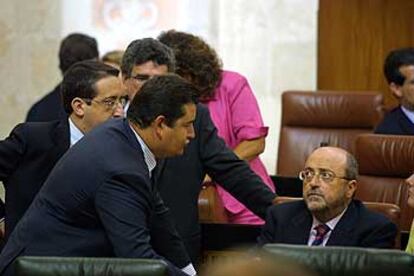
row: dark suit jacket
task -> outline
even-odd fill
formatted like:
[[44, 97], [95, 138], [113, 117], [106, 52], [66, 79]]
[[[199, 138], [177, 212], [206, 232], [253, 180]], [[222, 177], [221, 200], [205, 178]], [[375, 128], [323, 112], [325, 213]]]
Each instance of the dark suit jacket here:
[[[397, 232], [397, 228], [393, 223], [383, 216], [368, 210], [364, 206], [361, 201], [353, 200], [344, 214], [332, 232], [326, 245], [383, 248], [393, 248]], [[267, 243], [306, 244], [307, 245], [312, 224], [312, 216], [303, 200], [273, 206], [269, 209], [266, 219], [266, 223], [258, 240], [259, 245], [263, 245]]]
[[401, 135], [414, 135], [414, 125], [403, 112], [400, 107], [393, 108], [393, 110], [386, 114], [382, 122], [375, 129], [374, 133], [378, 134]]
[[59, 121], [36, 123], [25, 123], [17, 125], [6, 140], [0, 141], [0, 180], [4, 184], [6, 192], [6, 237], [8, 237], [31, 203], [52, 169], [56, 163], [69, 147], [69, 127], [67, 117], [63, 120]]
[[42, 122], [58, 120], [64, 119], [67, 115], [64, 110], [63, 105], [60, 89], [60, 83], [54, 89], [54, 90], [50, 92], [45, 96], [33, 105], [28, 112], [26, 119], [26, 122]]
[[197, 262], [200, 244], [200, 227], [198, 221], [198, 198], [206, 172], [218, 183], [260, 217], [265, 217], [267, 207], [271, 205], [275, 195], [261, 180], [258, 176], [251, 171], [249, 166], [246, 162], [241, 160], [227, 147], [222, 139], [218, 137], [216, 128], [212, 122], [208, 110], [205, 106], [198, 104], [194, 127], [196, 137], [190, 142], [182, 156], [166, 159], [160, 169], [157, 180], [161, 195], [166, 205], [170, 208], [179, 233], [182, 237], [193, 262]]
[[[10, 274], [12, 261], [19, 255], [42, 256], [63, 256], [149, 258], [164, 259], [156, 251], [161, 244], [167, 256], [182, 257], [183, 262], [176, 265], [184, 267], [190, 262], [183, 245], [174, 228], [170, 226], [169, 214], [150, 179], [148, 169], [140, 146], [126, 119], [116, 119], [108, 122], [94, 129], [68, 151], [58, 162], [30, 207], [13, 232], [0, 256], [0, 269], [4, 270], [7, 266]], [[173, 275], [181, 275], [182, 271], [170, 264], [169, 269]], [[160, 216], [166, 219], [156, 221]]]

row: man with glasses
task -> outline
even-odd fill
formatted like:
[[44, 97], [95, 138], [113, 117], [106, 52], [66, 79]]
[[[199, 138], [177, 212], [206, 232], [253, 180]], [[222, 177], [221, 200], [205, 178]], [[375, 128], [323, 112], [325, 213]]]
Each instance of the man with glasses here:
[[[198, 264], [201, 251], [201, 232], [198, 220], [198, 207], [197, 202], [204, 178], [207, 173], [232, 195], [260, 217], [264, 218], [267, 207], [271, 206], [275, 195], [261, 180], [258, 176], [253, 173], [246, 162], [240, 160], [218, 135], [210, 116], [207, 107], [201, 104], [197, 104], [197, 111], [194, 124], [195, 138], [190, 142], [183, 155], [166, 159], [160, 162], [154, 176], [156, 184], [165, 203], [170, 209], [178, 231], [182, 238], [193, 263]], [[132, 99], [139, 92], [139, 88], [149, 79], [157, 75], [161, 75], [175, 71], [175, 59], [171, 49], [157, 40], [149, 38], [132, 41], [127, 48], [124, 54], [121, 67], [123, 81], [128, 91], [129, 98]], [[180, 256], [176, 256], [177, 261]]]
[[[13, 275], [13, 260], [19, 256], [40, 256], [107, 257], [159, 259], [167, 262], [169, 275], [195, 275], [196, 273], [190, 262], [180, 238], [174, 228], [168, 212], [152, 182], [152, 178], [158, 159], [182, 154], [186, 146], [195, 135], [193, 125], [196, 112], [196, 88], [176, 75], [154, 77], [145, 83], [140, 92], [131, 103], [126, 118], [111, 120], [90, 132], [61, 158], [51, 172], [32, 204], [14, 230], [0, 256], [0, 275]], [[184, 267], [176, 263], [168, 257], [173, 254], [181, 255], [188, 260]], [[107, 274], [111, 272], [108, 267]]]
[[6, 237], [8, 237], [33, 200], [55, 164], [70, 146], [74, 145], [82, 136], [96, 126], [112, 117], [118, 117], [123, 115], [123, 105], [126, 101], [123, 87], [118, 76], [119, 71], [112, 67], [96, 61], [84, 61], [73, 64], [66, 73], [61, 84], [64, 108], [67, 114], [66, 118], [61, 120], [48, 122], [31, 122], [19, 124], [6, 139], [0, 142], [0, 179], [4, 184], [6, 192], [6, 210], [5, 214], [6, 228]]
[[269, 208], [266, 218], [266, 223], [258, 240], [260, 245], [268, 243], [305, 244], [311, 246], [349, 246], [383, 248], [393, 248], [397, 231], [396, 225], [380, 214], [371, 212], [360, 201], [353, 199], [357, 186], [358, 165], [356, 159], [349, 153], [341, 148], [331, 147], [321, 147], [312, 152], [306, 161], [304, 170], [298, 175], [303, 182], [303, 200], [279, 204]]

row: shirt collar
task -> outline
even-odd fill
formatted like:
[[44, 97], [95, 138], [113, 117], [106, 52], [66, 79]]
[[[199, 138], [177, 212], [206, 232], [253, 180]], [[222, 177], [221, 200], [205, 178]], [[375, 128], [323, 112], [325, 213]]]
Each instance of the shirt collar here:
[[156, 167], [156, 160], [155, 156], [148, 147], [139, 135], [134, 129], [131, 125], [129, 125], [131, 129], [135, 135], [140, 145], [143, 152], [146, 165], [147, 165], [150, 177], [151, 177], [153, 169]]
[[79, 141], [84, 135], [79, 129], [73, 122], [69, 116], [68, 120], [69, 122], [70, 140], [70, 147], [71, 147]]
[[[333, 231], [339, 221], [346, 211], [348, 207], [346, 207], [340, 214], [329, 221], [325, 223], [323, 224], [325, 224], [329, 227], [331, 231]], [[318, 225], [323, 223], [319, 221], [316, 217], [312, 216], [313, 218], [312, 228], [310, 229], [313, 229]]]
[[412, 123], [414, 124], [414, 112], [402, 106], [400, 106], [400, 107], [402, 111], [408, 118], [411, 122]]

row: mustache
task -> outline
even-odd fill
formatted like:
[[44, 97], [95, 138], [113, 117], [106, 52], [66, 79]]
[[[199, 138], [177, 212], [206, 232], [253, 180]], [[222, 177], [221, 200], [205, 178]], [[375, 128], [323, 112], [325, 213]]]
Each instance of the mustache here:
[[324, 196], [322, 192], [318, 190], [311, 190], [307, 192], [306, 195], [306, 196], [310, 197], [308, 196], [319, 196], [323, 197]]

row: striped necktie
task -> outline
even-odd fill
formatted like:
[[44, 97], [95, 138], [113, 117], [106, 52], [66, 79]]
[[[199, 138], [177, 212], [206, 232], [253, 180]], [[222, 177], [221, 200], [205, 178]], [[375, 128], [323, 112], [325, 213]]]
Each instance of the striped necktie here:
[[326, 225], [326, 224], [320, 224], [314, 227], [317, 233], [316, 234], [315, 240], [313, 241], [311, 245], [314, 246], [318, 246], [322, 245], [325, 236], [330, 230], [329, 226]]

